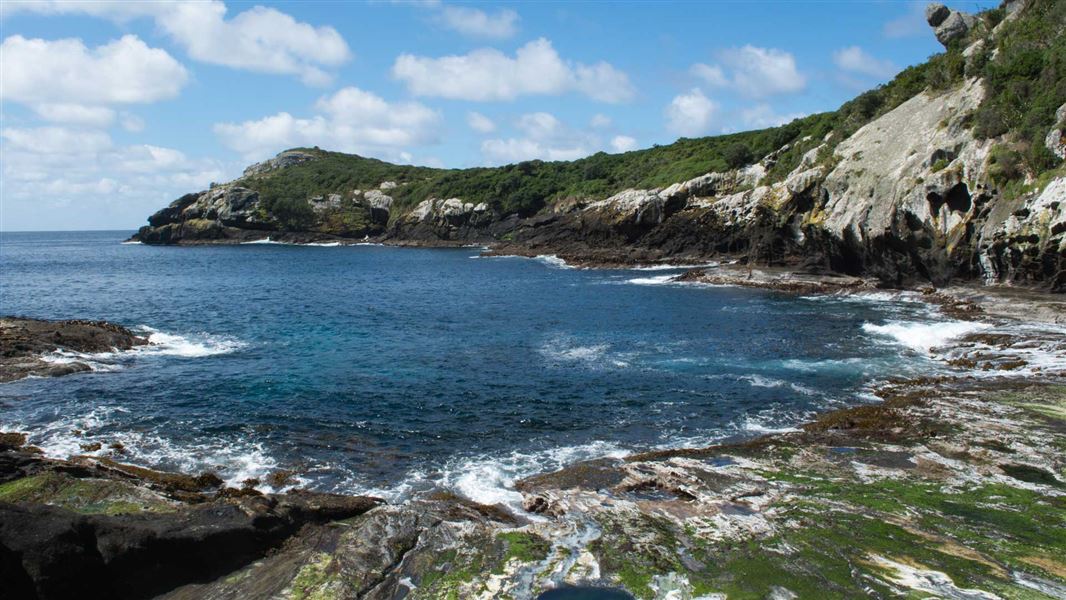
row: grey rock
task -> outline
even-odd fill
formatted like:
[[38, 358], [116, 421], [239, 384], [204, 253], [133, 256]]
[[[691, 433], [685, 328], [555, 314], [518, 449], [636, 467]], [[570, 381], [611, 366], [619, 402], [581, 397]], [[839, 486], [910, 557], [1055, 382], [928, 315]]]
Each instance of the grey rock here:
[[242, 175], [246, 177], [278, 169], [284, 168], [305, 162], [317, 159], [316, 155], [308, 152], [297, 150], [288, 150], [280, 153], [269, 160], [254, 164], [246, 168]]
[[954, 41], [965, 37], [976, 23], [976, 16], [958, 11], [950, 11], [950, 13], [943, 21], [940, 25], [936, 26], [935, 35], [938, 41], [947, 48]]
[[950, 15], [951, 11], [944, 4], [938, 3], [930, 3], [925, 10], [925, 17], [928, 24], [933, 27], [938, 27]]

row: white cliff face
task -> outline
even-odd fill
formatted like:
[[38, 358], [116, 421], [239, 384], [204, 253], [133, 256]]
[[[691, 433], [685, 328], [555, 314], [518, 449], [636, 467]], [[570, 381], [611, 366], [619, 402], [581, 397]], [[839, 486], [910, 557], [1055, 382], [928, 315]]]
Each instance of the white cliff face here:
[[[979, 80], [971, 80], [958, 89], [938, 96], [923, 92], [861, 128], [837, 146], [834, 153], [840, 162], [826, 177], [824, 187], [829, 196], [824, 227], [840, 240], [849, 237], [863, 242], [881, 235], [893, 228], [898, 212], [905, 211], [925, 222], [933, 221], [946, 234], [973, 213], [973, 205], [970, 201], [954, 203], [943, 201], [955, 185], [963, 184], [967, 196], [973, 194], [975, 183], [981, 179], [983, 164], [991, 146], [989, 142], [977, 142], [963, 121], [979, 106], [985, 92]], [[963, 190], [959, 187], [954, 193], [959, 196]]]
[[[1002, 140], [977, 140], [969, 122], [985, 96], [981, 81], [973, 79], [948, 92], [919, 94], [856, 131], [828, 153], [829, 139], [805, 153], [794, 170], [782, 181], [765, 184], [766, 164], [788, 147], [750, 167], [724, 173], [711, 173], [659, 189], [630, 189], [587, 205], [579, 211], [601, 226], [623, 227], [631, 240], [633, 229], [649, 231], [671, 219], [701, 224], [695, 227], [670, 229], [694, 236], [717, 235], [732, 239], [755, 239], [771, 228], [798, 255], [819, 255], [846, 252], [853, 268], [866, 269], [883, 262], [877, 275], [892, 280], [909, 277], [950, 278], [957, 270], [977, 270], [991, 282], [1054, 276], [1055, 263], [1066, 256], [1066, 179], [1059, 177], [1040, 192], [1008, 200], [989, 187], [990, 153]], [[1059, 116], [1066, 120], [1066, 105]]]

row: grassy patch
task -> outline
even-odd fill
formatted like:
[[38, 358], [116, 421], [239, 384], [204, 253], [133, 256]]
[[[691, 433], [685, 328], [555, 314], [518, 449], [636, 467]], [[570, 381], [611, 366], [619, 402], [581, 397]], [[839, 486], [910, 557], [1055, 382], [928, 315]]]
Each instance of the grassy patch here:
[[123, 482], [101, 479], [79, 479], [51, 472], [47, 472], [9, 482], [0, 486], [0, 501], [15, 503], [34, 503], [54, 505], [85, 514], [107, 514], [111, 515], [147, 512], [167, 512], [174, 509], [167, 502], [149, 495], [141, 489]]

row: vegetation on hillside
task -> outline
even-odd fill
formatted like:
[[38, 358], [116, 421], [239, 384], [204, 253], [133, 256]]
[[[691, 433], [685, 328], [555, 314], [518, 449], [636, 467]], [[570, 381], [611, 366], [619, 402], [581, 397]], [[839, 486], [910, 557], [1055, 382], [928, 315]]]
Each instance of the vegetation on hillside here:
[[[580, 160], [565, 162], [528, 161], [494, 168], [440, 169], [392, 164], [374, 159], [313, 149], [322, 158], [246, 179], [244, 184], [261, 192], [265, 206], [291, 227], [298, 227], [312, 215], [306, 201], [309, 197], [372, 188], [387, 180], [403, 184], [389, 192], [395, 199], [397, 208], [406, 209], [429, 197], [457, 197], [469, 202], [487, 202], [499, 213], [527, 216], [562, 198], [600, 199], [627, 188], [662, 187], [707, 173], [735, 168], [778, 151], [768, 175], [771, 181], [781, 180], [798, 165], [803, 154], [828, 140], [827, 149], [923, 90], [938, 91], [950, 89], [967, 77], [984, 77], [989, 93], [972, 120], [977, 137], [1005, 139], [1005, 148], [999, 151], [996, 184], [1003, 188], [1051, 170], [1062, 162], [1044, 147], [1043, 137], [1054, 124], [1056, 110], [1066, 98], [1066, 2], [1055, 0], [1033, 0], [1025, 15], [1004, 24], [994, 37], [991, 31], [1005, 19], [1003, 8], [983, 12], [969, 36], [924, 63], [904, 69], [894, 79], [843, 104], [838, 110], [804, 117], [779, 127], [696, 139], [681, 138], [672, 144], [612, 155], [601, 152]], [[984, 40], [981, 50], [965, 57], [963, 50], [975, 41]]]

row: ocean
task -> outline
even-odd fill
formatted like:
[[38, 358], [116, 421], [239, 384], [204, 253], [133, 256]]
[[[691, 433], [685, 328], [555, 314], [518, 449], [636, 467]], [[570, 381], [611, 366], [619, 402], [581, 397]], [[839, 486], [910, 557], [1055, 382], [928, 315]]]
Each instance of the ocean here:
[[317, 490], [377, 494], [396, 501], [442, 486], [482, 503], [519, 503], [515, 479], [587, 458], [624, 455], [637, 450], [702, 445], [793, 428], [820, 411], [872, 401], [871, 388], [885, 378], [940, 373], [951, 369], [930, 351], [949, 340], [989, 325], [948, 319], [913, 293], [881, 292], [844, 296], [805, 297], [754, 289], [670, 282], [683, 268], [577, 270], [554, 258], [480, 257], [481, 249], [412, 249], [370, 245], [331, 247], [259, 243], [234, 246], [160, 247], [120, 243], [132, 232], [3, 233], [0, 237], [0, 313], [35, 317], [105, 319], [133, 328], [156, 342], [148, 348], [84, 357], [52, 355], [50, 361], [90, 360], [95, 371], [58, 378], [32, 378], [0, 386], [0, 430], [30, 431], [30, 442], [59, 457], [83, 452], [82, 444], [123, 444], [118, 460], [157, 468], [216, 472], [232, 484], [288, 469], [300, 484]]

